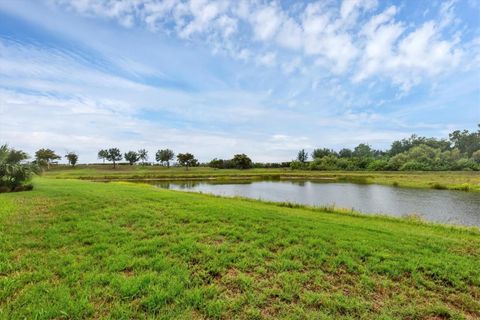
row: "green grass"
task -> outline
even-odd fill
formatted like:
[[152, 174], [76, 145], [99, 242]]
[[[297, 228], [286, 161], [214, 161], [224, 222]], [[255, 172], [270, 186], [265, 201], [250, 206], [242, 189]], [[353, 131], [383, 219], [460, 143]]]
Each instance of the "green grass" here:
[[241, 179], [324, 179], [338, 181], [349, 181], [363, 183], [373, 183], [405, 187], [443, 189], [449, 189], [480, 192], [480, 172], [457, 171], [453, 172], [386, 172], [352, 171], [308, 171], [284, 169], [257, 169], [243, 170], [225, 169], [221, 170], [204, 167], [191, 168], [187, 171], [183, 168], [173, 167], [168, 169], [160, 166], [133, 166], [123, 165], [113, 169], [111, 165], [93, 165], [87, 166], [83, 165], [76, 168], [61, 166], [48, 171], [44, 175], [51, 178], [71, 178], [91, 180], [99, 180], [103, 179], [110, 180], [161, 179], [165, 180], [180, 179], [223, 179], [228, 180]]
[[223, 198], [200, 194], [178, 192], [125, 183], [104, 184], [85, 181], [36, 178], [34, 191], [0, 195], [0, 319], [75, 319], [88, 318], [133, 319], [222, 319], [474, 319], [480, 317], [480, 230], [428, 224], [408, 220], [337, 213], [328, 213], [306, 208], [293, 208], [250, 200]]

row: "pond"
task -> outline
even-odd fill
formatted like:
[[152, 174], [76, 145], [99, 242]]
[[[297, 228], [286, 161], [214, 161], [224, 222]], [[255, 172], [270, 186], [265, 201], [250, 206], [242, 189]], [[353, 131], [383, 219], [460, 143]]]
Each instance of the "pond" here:
[[237, 196], [279, 202], [290, 202], [315, 206], [325, 206], [334, 205], [341, 208], [353, 209], [368, 214], [382, 214], [394, 216], [403, 216], [411, 214], [415, 214], [426, 220], [442, 223], [472, 226], [480, 226], [480, 194], [472, 192], [425, 189], [402, 188], [371, 184], [361, 184], [338, 182], [297, 181], [282, 181], [220, 182], [178, 181], [173, 182], [155, 181], [155, 185], [162, 188], [177, 190], [207, 193], [224, 196]]

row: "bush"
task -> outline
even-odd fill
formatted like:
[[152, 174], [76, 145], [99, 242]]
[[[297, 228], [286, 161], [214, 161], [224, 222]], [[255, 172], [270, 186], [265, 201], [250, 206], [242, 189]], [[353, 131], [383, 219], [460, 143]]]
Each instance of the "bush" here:
[[236, 168], [241, 169], [249, 169], [253, 167], [253, 165], [252, 161], [247, 155], [243, 154], [236, 154], [232, 160], [231, 161]]
[[373, 158], [368, 158], [370, 157], [365, 158], [357, 157], [352, 158], [352, 159], [354, 167], [358, 169], [367, 169], [369, 165], [373, 160]]
[[455, 162], [453, 166], [453, 169], [456, 170], [470, 170], [475, 171], [479, 170], [479, 165], [472, 159], [463, 158], [456, 161]]
[[368, 165], [367, 170], [378, 171], [382, 171], [387, 170], [388, 165], [389, 163], [387, 160], [383, 159], [378, 159], [373, 161]]
[[355, 170], [357, 169], [355, 165], [351, 159], [347, 158], [339, 158], [337, 161], [337, 167], [342, 170], [351, 170], [349, 171]]
[[400, 170], [403, 171], [428, 171], [432, 169], [428, 166], [428, 165], [414, 160], [410, 160], [401, 166]]
[[478, 151], [473, 152], [472, 157], [472, 159], [476, 162], [480, 164], [480, 150], [476, 150]]
[[37, 171], [37, 167], [31, 164], [23, 162], [28, 158], [27, 153], [8, 148], [7, 144], [0, 146], [0, 184], [1, 192], [16, 191], [23, 191], [20, 187], [32, 177], [33, 173]]
[[313, 170], [336, 170], [338, 169], [337, 165], [337, 161], [338, 159], [336, 156], [332, 155], [327, 155], [322, 158], [318, 159], [316, 159], [309, 164], [310, 169]]
[[304, 169], [306, 168], [306, 164], [299, 161], [298, 161], [294, 160], [296, 161], [291, 161], [290, 164], [290, 168], [293, 170]]

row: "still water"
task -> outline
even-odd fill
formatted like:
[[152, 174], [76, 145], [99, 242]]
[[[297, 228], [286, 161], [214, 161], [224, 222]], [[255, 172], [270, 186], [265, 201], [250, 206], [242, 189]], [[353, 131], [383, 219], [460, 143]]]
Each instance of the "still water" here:
[[184, 182], [154, 182], [156, 186], [167, 189], [208, 193], [224, 196], [238, 196], [271, 201], [288, 202], [317, 206], [335, 205], [337, 207], [352, 209], [365, 213], [382, 214], [394, 216], [402, 216], [410, 214], [416, 214], [426, 220], [443, 223], [473, 226], [480, 226], [480, 193], [443, 190], [402, 188], [370, 184], [341, 183], [333, 182], [295, 181], [269, 181], [235, 182], [222, 183], [214, 182]]

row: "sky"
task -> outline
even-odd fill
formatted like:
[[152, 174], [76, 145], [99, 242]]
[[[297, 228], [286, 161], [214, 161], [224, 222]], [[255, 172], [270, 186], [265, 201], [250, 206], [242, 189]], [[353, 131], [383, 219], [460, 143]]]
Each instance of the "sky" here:
[[433, 1], [345, 0], [341, 1], [165, 0], [0, 0], [0, 142], [33, 154], [38, 148], [51, 148], [61, 155], [74, 150], [82, 162], [96, 162], [98, 149], [116, 147], [124, 151], [146, 148], [152, 161], [156, 150], [166, 148], [179, 152], [192, 152], [202, 163], [215, 158], [229, 158], [238, 153], [245, 153], [258, 162], [288, 161], [294, 159], [299, 149], [310, 151], [317, 147], [339, 149], [365, 143], [380, 149], [387, 149], [392, 141], [415, 134], [446, 139], [449, 132], [458, 129], [476, 130], [480, 117], [480, 2], [473, 0]]

